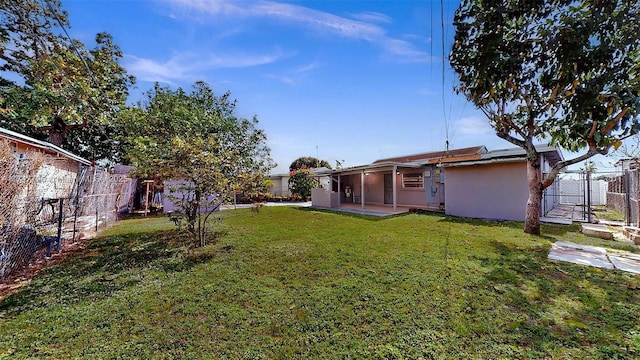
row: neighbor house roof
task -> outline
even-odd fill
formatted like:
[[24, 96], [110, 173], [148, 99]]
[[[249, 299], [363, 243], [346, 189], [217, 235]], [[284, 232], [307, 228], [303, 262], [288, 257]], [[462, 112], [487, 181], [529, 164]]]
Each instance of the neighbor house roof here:
[[[515, 147], [516, 148], [501, 149], [489, 151], [481, 155], [478, 160], [459, 159], [459, 161], [455, 161], [455, 159], [441, 165], [446, 167], [463, 166], [467, 166], [492, 163], [517, 162], [526, 160], [526, 151], [519, 147]], [[560, 161], [564, 160], [562, 153], [558, 148], [545, 145], [536, 145], [535, 148], [539, 154], [544, 154], [551, 166], [553, 166]]]
[[68, 158], [80, 163], [87, 165], [92, 165], [91, 161], [87, 160], [83, 158], [54, 145], [44, 141], [35, 139], [25, 135], [6, 129], [0, 127], [0, 137], [8, 139], [12, 141], [23, 143], [42, 150], [50, 154], [54, 154]]

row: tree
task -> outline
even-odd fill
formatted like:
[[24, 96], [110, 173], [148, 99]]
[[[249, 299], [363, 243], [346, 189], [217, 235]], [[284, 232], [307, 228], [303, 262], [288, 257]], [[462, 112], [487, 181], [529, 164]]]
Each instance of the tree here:
[[135, 81], [118, 62], [124, 55], [108, 33], [97, 33], [95, 49], [87, 51], [81, 42], [69, 39], [63, 29], [69, 26], [66, 12], [62, 11], [58, 1], [50, 0], [41, 1], [31, 0], [0, 0], [0, 69], [19, 78], [19, 84], [0, 77], [0, 96], [3, 102], [0, 107], [12, 110], [0, 116], [0, 120], [4, 126], [38, 138], [46, 137], [50, 143], [64, 147], [80, 155], [94, 159], [112, 159], [113, 149], [107, 140], [116, 130], [112, 121], [119, 110], [125, 106], [129, 88]]
[[304, 167], [302, 168], [291, 171], [290, 176], [288, 183], [290, 191], [293, 195], [297, 195], [301, 197], [305, 200], [311, 196], [311, 190], [318, 186], [318, 181], [313, 178], [313, 171]]
[[175, 91], [157, 84], [147, 94], [147, 99], [130, 112], [129, 138], [125, 140], [130, 148], [129, 157], [138, 177], [149, 178], [158, 177], [165, 180], [180, 180], [182, 184], [173, 195], [187, 222], [187, 228], [196, 245], [202, 246], [207, 243], [210, 227], [207, 221], [213, 211], [223, 202], [231, 202], [237, 189], [252, 190], [263, 185], [265, 176], [273, 166], [266, 143], [266, 135], [263, 130], [257, 128], [258, 121], [255, 117], [251, 120], [236, 117], [234, 113], [236, 102], [230, 100], [229, 92], [217, 97], [205, 82], [199, 82], [194, 85], [192, 92], [188, 93], [180, 88]]
[[331, 165], [325, 160], [319, 160], [314, 157], [299, 157], [290, 164], [289, 169], [291, 171], [298, 169], [305, 168], [309, 169], [314, 168], [325, 167], [331, 169]]
[[[455, 88], [483, 111], [498, 136], [524, 149], [527, 154], [527, 171], [529, 194], [526, 210], [525, 233], [540, 234], [539, 216], [543, 190], [552, 184], [561, 169], [599, 154], [607, 154], [611, 147], [617, 148], [623, 139], [638, 132], [640, 125], [638, 115], [638, 97], [640, 89], [640, 24], [638, 20], [640, 2], [636, 0], [607, 1], [575, 0], [508, 1], [504, 0], [463, 0], [454, 17], [455, 41], [450, 57], [450, 63], [459, 76], [460, 84]], [[539, 176], [540, 165], [534, 142], [547, 139], [554, 145], [573, 151], [586, 150], [582, 155], [558, 163], [545, 178]]]

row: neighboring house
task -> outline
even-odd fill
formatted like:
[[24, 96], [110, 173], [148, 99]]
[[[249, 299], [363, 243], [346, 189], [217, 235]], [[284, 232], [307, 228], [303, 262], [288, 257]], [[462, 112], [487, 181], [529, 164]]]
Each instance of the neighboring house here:
[[[272, 196], [278, 196], [287, 197], [291, 195], [288, 182], [290, 178], [290, 173], [286, 173], [284, 174], [274, 174], [269, 176], [269, 178], [272, 182], [272, 186], [270, 187], [269, 191]], [[312, 168], [310, 169], [315, 176], [314, 176], [318, 182], [320, 188], [329, 189], [331, 185], [331, 177], [326, 174], [332, 171], [324, 166], [319, 168]]]
[[[312, 194], [312, 203], [318, 207], [336, 208], [345, 203], [358, 203], [364, 210], [365, 204], [378, 205], [387, 205], [394, 208], [401, 207], [410, 207], [445, 210], [447, 214], [458, 216], [506, 220], [524, 220], [525, 206], [528, 196], [528, 189], [526, 171], [526, 155], [523, 149], [517, 148], [489, 151], [483, 146], [466, 148], [396, 157], [377, 160], [370, 164], [325, 172], [332, 177], [333, 184], [330, 191], [315, 190]], [[541, 179], [559, 161], [563, 160], [562, 153], [556, 148], [545, 146], [538, 146], [541, 164]], [[549, 210], [554, 208], [559, 200], [559, 184], [556, 180], [552, 186], [546, 189], [543, 208]]]
[[[478, 218], [521, 221], [525, 219], [525, 211], [529, 193], [528, 189], [526, 155], [525, 150], [518, 148], [495, 150], [482, 154], [480, 158], [475, 160], [459, 161], [455, 160], [442, 165], [446, 173], [446, 186], [445, 195], [446, 201], [445, 212], [449, 215]], [[556, 147], [542, 146], [536, 146], [540, 159], [540, 179], [543, 179], [556, 163], [563, 160], [562, 153]], [[553, 209], [559, 201], [559, 181], [554, 181], [553, 185], [546, 189], [541, 209]]]
[[440, 209], [444, 206], [445, 191], [444, 176], [442, 169], [439, 165], [451, 158], [464, 159], [479, 159], [482, 154], [488, 152], [484, 146], [478, 146], [446, 151], [431, 152], [377, 160], [370, 164], [340, 169], [321, 173], [332, 177], [332, 187], [326, 191], [316, 190], [312, 195], [313, 206], [324, 207], [337, 207], [342, 203], [358, 203], [364, 208], [365, 204], [390, 205], [395, 209], [399, 206], [404, 206]]
[[6, 141], [18, 159], [23, 159], [27, 158], [30, 152], [38, 152], [45, 155], [45, 161], [38, 171], [37, 178], [37, 188], [36, 193], [38, 198], [51, 199], [68, 197], [72, 191], [77, 177], [83, 167], [92, 166], [91, 162], [50, 143], [32, 138], [0, 127], [0, 138]]

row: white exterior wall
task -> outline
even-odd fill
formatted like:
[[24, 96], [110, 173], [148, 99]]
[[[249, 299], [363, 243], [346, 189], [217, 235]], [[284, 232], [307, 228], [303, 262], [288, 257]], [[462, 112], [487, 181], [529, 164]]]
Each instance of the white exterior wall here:
[[38, 198], [50, 199], [63, 198], [70, 196], [74, 186], [78, 170], [78, 165], [61, 159], [60, 160], [56, 159], [56, 160], [43, 164], [38, 171], [37, 176], [37, 188], [36, 193]]
[[273, 176], [270, 178], [273, 183], [273, 185], [270, 190], [270, 194], [277, 196], [288, 196], [290, 195], [288, 183], [290, 176]]
[[523, 221], [525, 217], [525, 209], [528, 196], [528, 192], [525, 162], [492, 164], [446, 168], [445, 193], [445, 214], [466, 217], [505, 220]]

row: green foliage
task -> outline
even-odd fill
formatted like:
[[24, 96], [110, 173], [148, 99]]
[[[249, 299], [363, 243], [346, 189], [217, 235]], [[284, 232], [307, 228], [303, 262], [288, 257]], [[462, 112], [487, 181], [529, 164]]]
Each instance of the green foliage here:
[[62, 11], [58, 1], [41, 2], [32, 0], [17, 1], [0, 0], [0, 69], [20, 79], [20, 85], [0, 78], [0, 108], [8, 109], [8, 112], [0, 112], [0, 125], [39, 138], [46, 138], [49, 142], [91, 159], [117, 161], [119, 153], [113, 150], [118, 147], [111, 139], [118, 130], [113, 121], [118, 111], [124, 107], [129, 88], [135, 81], [118, 62], [124, 55], [108, 33], [97, 33], [95, 40], [96, 47], [88, 51], [79, 40], [69, 40], [58, 25], [69, 27], [66, 12]]
[[299, 196], [306, 199], [311, 196], [311, 190], [318, 187], [318, 182], [313, 176], [312, 170], [305, 168], [302, 168], [291, 171], [290, 176], [288, 183], [291, 194]]
[[206, 244], [209, 215], [223, 202], [232, 202], [237, 191], [264, 191], [264, 178], [272, 166], [264, 131], [256, 127], [258, 120], [237, 118], [234, 113], [236, 101], [231, 101], [229, 92], [217, 97], [206, 83], [199, 82], [194, 85], [192, 93], [188, 93], [181, 89], [173, 90], [157, 85], [148, 92], [146, 101], [127, 112], [126, 133], [129, 137], [123, 137], [122, 142], [128, 144], [128, 157], [140, 178], [151, 178], [158, 177], [165, 180], [178, 180], [182, 183], [171, 195], [177, 201], [187, 221], [187, 228], [193, 236], [195, 243], [201, 245]]
[[520, 146], [529, 145], [532, 139], [551, 138], [551, 142], [574, 152], [587, 147], [592, 154], [606, 153], [612, 145], [618, 148], [620, 139], [639, 131], [640, 121], [637, 115], [640, 92], [640, 82], [637, 75], [640, 59], [640, 2], [636, 0], [625, 0], [614, 2], [585, 0], [501, 1], [463, 0], [453, 20], [456, 30], [455, 43], [450, 56], [451, 65], [461, 78], [457, 89], [487, 114], [498, 135]]
[[249, 209], [223, 212], [225, 234], [217, 244], [186, 251], [166, 217], [122, 221], [55, 266], [44, 271], [19, 293], [0, 300], [0, 357], [15, 358], [264, 358], [339, 359], [343, 358], [468, 359], [571, 359], [638, 358], [640, 349], [640, 291], [630, 288], [638, 283], [637, 275], [546, 260], [549, 240], [582, 239], [578, 227], [552, 226], [545, 228], [554, 238], [533, 237], [520, 232], [521, 224], [469, 221], [437, 215], [408, 215], [388, 218], [352, 217], [332, 213], [281, 207], [264, 207], [258, 216]]
[[[563, 168], [587, 159], [597, 154], [607, 154], [611, 147], [618, 148], [624, 138], [637, 133], [640, 128], [640, 117], [638, 113], [640, 101], [640, 82], [636, 76], [640, 61], [640, 1], [543, 0], [539, 1], [517, 0], [462, 0], [454, 18], [455, 40], [450, 56], [450, 64], [459, 76], [460, 82], [456, 90], [461, 92], [485, 114], [498, 136], [524, 149], [527, 153], [529, 198], [527, 202], [525, 232], [540, 234], [539, 215], [543, 189], [550, 186]], [[544, 179], [539, 178], [540, 166], [534, 142], [550, 138], [550, 143], [575, 152], [585, 148], [587, 152], [574, 158], [558, 162]]]
[[325, 167], [329, 169], [332, 169], [331, 165], [325, 160], [320, 160], [314, 157], [299, 157], [290, 164], [289, 169], [291, 171], [298, 169], [305, 168], [309, 168], [307, 169], [314, 168]]

